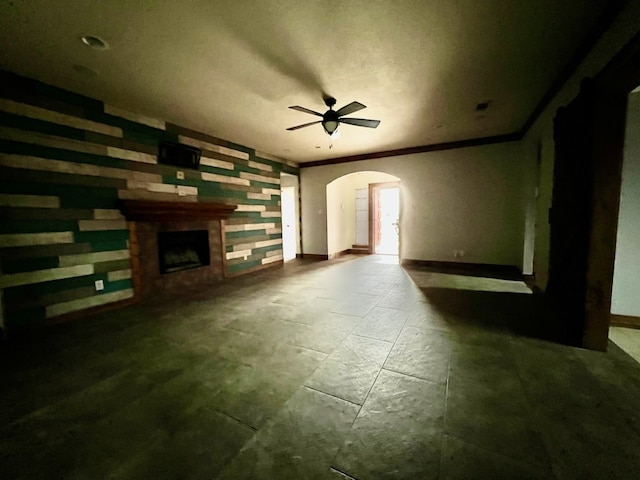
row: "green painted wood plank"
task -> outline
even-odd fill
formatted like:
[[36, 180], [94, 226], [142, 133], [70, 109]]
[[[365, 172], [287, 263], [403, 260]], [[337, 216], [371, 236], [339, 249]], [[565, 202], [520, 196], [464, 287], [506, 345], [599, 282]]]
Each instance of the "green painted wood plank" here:
[[231, 249], [226, 251], [232, 251], [234, 245], [237, 245], [246, 243], [270, 240], [274, 239], [269, 235], [261, 234], [262, 235], [257, 235], [249, 237], [233, 238], [226, 238], [226, 245], [227, 249]]
[[121, 290], [131, 289], [133, 288], [132, 279], [122, 279], [121, 280], [109, 281], [105, 281], [104, 285], [105, 287], [104, 292], [107, 293], [113, 292]]
[[60, 125], [53, 123], [0, 111], [0, 125], [15, 128], [68, 138], [78, 140], [82, 140], [84, 135], [83, 130], [64, 125]]
[[[44, 295], [38, 297], [34, 302], [39, 305], [46, 306], [55, 304], [89, 297], [95, 295], [96, 292], [93, 284], [91, 285], [84, 286]], [[94, 276], [93, 281], [97, 280], [98, 278]]]
[[66, 244], [44, 245], [4, 248], [0, 249], [0, 260], [11, 259], [25, 259], [77, 254], [88, 253], [92, 251], [91, 244], [87, 243], [70, 243]]
[[258, 266], [262, 265], [261, 261], [262, 257], [258, 258], [252, 255], [253, 256], [249, 256], [247, 262], [242, 259], [235, 259], [227, 261], [227, 272], [231, 274], [238, 273], [244, 270], [252, 268]]
[[127, 182], [125, 179], [109, 178], [93, 176], [72, 174], [26, 169], [4, 167], [0, 167], [0, 180], [8, 182], [41, 183], [49, 183], [69, 185], [85, 185], [99, 187], [104, 187], [118, 189], [122, 189], [126, 188]]
[[3, 293], [5, 303], [14, 302], [27, 301], [31, 298], [38, 298], [47, 294], [53, 294], [76, 288], [89, 286], [93, 289], [95, 279], [102, 278], [95, 275], [85, 275], [87, 276], [73, 277], [63, 279], [51, 280], [35, 284], [29, 284], [20, 286], [5, 288]]
[[17, 221], [13, 221], [0, 221], [0, 234], [34, 233], [47, 232], [62, 232], [73, 231], [77, 229], [77, 221], [61, 220], [33, 220]]
[[62, 208], [81, 209], [87, 208], [94, 209], [116, 209], [118, 200], [118, 190], [111, 188], [105, 188], [77, 185], [68, 185], [37, 183], [30, 183], [6, 182], [0, 181], [0, 193], [31, 194], [38, 194], [51, 195], [60, 197], [61, 205]]
[[253, 249], [253, 253], [259, 254], [264, 253], [271, 251], [278, 250], [282, 250], [282, 245], [280, 242], [280, 244], [263, 247], [260, 247]]
[[70, 220], [93, 219], [93, 210], [86, 209], [36, 208], [22, 208], [0, 207], [0, 222], [11, 220], [15, 221], [18, 220], [24, 221], [35, 220], [47, 220], [51, 221], [58, 220]]
[[129, 162], [128, 161], [103, 155], [99, 155], [39, 145], [0, 139], [0, 151], [6, 153], [19, 155], [32, 156], [56, 160], [60, 160], [85, 164], [95, 165], [103, 167], [120, 168], [124, 168]]
[[256, 234], [256, 232], [260, 232], [261, 234], [265, 234], [265, 229], [260, 229], [262, 230], [241, 231], [237, 232], [228, 232], [224, 235], [228, 242], [229, 241], [233, 239], [245, 239], [250, 238]]
[[2, 263], [2, 274], [8, 274], [24, 272], [28, 272], [59, 267], [58, 257], [43, 257], [41, 258], [21, 259], [3, 258]]
[[104, 273], [112, 271], [116, 271], [131, 268], [130, 259], [125, 259], [123, 260], [116, 260], [98, 263], [94, 264], [94, 269], [95, 273]]

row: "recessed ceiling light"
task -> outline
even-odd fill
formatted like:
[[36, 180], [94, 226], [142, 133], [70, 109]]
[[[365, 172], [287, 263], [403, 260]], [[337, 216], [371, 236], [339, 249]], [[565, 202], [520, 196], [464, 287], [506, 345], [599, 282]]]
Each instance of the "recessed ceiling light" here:
[[109, 48], [109, 45], [103, 40], [95, 36], [87, 35], [82, 37], [82, 42], [86, 45], [96, 50], [105, 50]]

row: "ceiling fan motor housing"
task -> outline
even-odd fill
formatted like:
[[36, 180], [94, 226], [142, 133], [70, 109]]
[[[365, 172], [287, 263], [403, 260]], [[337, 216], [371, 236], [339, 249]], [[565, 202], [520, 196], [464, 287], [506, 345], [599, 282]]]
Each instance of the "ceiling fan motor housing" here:
[[338, 127], [339, 123], [339, 118], [337, 113], [331, 109], [326, 112], [323, 115], [322, 125], [326, 133], [330, 135], [333, 134]]

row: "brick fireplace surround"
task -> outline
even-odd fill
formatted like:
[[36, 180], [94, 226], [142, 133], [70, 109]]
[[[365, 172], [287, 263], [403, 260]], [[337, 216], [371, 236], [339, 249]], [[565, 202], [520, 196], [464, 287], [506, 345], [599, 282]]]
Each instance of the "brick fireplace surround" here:
[[[224, 204], [126, 200], [121, 202], [120, 208], [128, 222], [134, 295], [138, 300], [166, 294], [174, 295], [191, 287], [221, 280], [225, 277], [224, 254], [225, 249], [222, 222], [232, 214], [237, 206]], [[210, 264], [201, 267], [164, 274], [160, 273], [158, 245], [158, 232], [208, 230]]]

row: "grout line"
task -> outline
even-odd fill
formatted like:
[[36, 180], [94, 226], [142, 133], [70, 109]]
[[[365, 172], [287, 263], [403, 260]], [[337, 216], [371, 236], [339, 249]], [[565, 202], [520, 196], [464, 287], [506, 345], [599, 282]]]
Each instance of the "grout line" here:
[[363, 338], [365, 338], [369, 340], [373, 340], [386, 343], [390, 343], [394, 346], [394, 342], [389, 341], [371, 337], [364, 335], [352, 333], [351, 333], [347, 336], [353, 336]]
[[325, 392], [322, 391], [313, 387], [307, 386], [309, 385], [302, 384], [301, 386], [310, 390], [338, 399], [351, 404], [355, 406], [357, 406], [361, 407], [361, 405], [357, 403], [329, 393]]
[[347, 480], [358, 480], [358, 479], [334, 467], [330, 467], [330, 471], [332, 471], [340, 475], [346, 479]]
[[[292, 343], [286, 343], [286, 341], [285, 340], [285, 345], [293, 346], [294, 347], [299, 348], [313, 352], [320, 353], [326, 356], [328, 356], [331, 354], [319, 350], [304, 346]], [[324, 361], [324, 360], [325, 359], [321, 360]]]
[[[446, 395], [446, 382], [439, 382], [414, 375], [403, 372], [402, 372], [388, 368], [383, 366], [382, 369], [387, 371], [393, 373], [409, 377], [415, 379], [428, 382], [429, 383], [436, 385], [445, 385], [445, 395]], [[446, 400], [446, 396], [445, 396], [445, 400]]]
[[[392, 343], [391, 347], [384, 360], [382, 363], [377, 375], [371, 386], [368, 391], [363, 400], [362, 405], [358, 411], [352, 423], [351, 424], [350, 429], [352, 428], [362, 409], [371, 391], [375, 385], [388, 359], [403, 329], [409, 318], [408, 314], [402, 327], [399, 331], [395, 338], [394, 342], [386, 342], [388, 343]], [[363, 338], [368, 338], [367, 336]]]
[[249, 428], [255, 432], [259, 429], [242, 421], [225, 412], [216, 409], [215, 411], [219, 413], [224, 416], [225, 416], [234, 421], [240, 424]]

